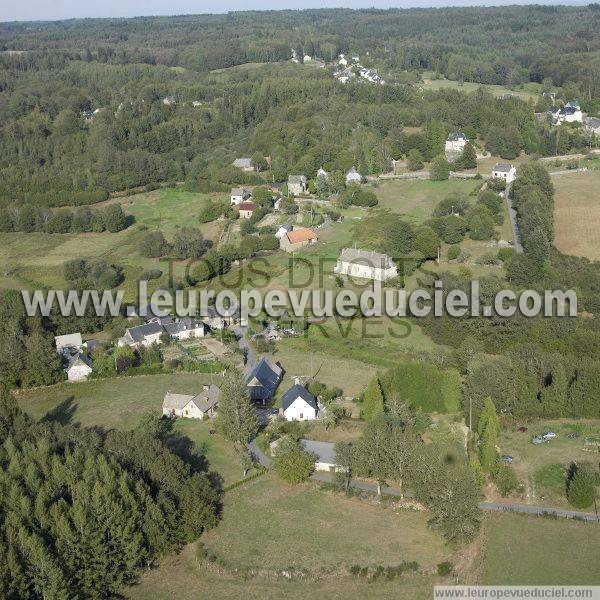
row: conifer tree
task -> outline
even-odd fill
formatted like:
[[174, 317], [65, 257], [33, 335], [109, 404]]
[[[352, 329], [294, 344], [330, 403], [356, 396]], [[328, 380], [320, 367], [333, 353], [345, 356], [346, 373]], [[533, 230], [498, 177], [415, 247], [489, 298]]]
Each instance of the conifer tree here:
[[219, 429], [226, 438], [233, 442], [245, 444], [257, 434], [259, 426], [258, 418], [249, 396], [244, 381], [238, 373], [231, 373], [225, 378], [221, 387], [221, 394], [216, 422]]
[[376, 415], [384, 412], [384, 398], [381, 389], [378, 377], [374, 376], [367, 385], [363, 394], [363, 416], [366, 421], [371, 421]]
[[596, 498], [596, 479], [595, 475], [590, 468], [585, 466], [581, 467], [573, 465], [570, 470], [569, 478], [567, 484], [567, 498], [570, 504], [576, 508], [584, 509], [591, 506]]

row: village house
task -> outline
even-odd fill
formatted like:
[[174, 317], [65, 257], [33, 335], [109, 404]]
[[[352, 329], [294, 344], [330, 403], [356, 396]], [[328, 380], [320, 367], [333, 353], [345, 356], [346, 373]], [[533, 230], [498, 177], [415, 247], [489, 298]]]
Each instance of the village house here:
[[247, 201], [242, 203], [238, 205], [240, 218], [244, 218], [249, 219], [252, 215], [257, 206], [253, 202]]
[[269, 361], [266, 357], [262, 357], [258, 362], [248, 373], [245, 380], [248, 391], [251, 399], [260, 402], [264, 405], [274, 395], [282, 375], [283, 371], [280, 366]]
[[343, 472], [347, 470], [345, 467], [341, 467], [337, 465], [335, 453], [335, 444], [331, 442], [325, 442], [302, 439], [301, 438], [300, 443], [304, 450], [314, 455], [315, 455], [315, 470], [323, 472]]
[[281, 398], [281, 413], [287, 421], [294, 421], [313, 420], [317, 418], [318, 406], [316, 398], [303, 386], [299, 384], [295, 384], [290, 389], [285, 392]]
[[385, 281], [397, 277], [398, 273], [397, 268], [390, 257], [388, 255], [359, 249], [348, 248], [344, 248], [341, 252], [340, 256], [334, 270], [336, 274], [375, 280], [380, 281]]
[[288, 179], [288, 193], [296, 196], [305, 194], [307, 191], [307, 179], [305, 175], [290, 175]]
[[220, 389], [216, 386], [212, 384], [210, 386], [204, 384], [202, 392], [196, 395], [177, 394], [169, 392], [165, 394], [162, 407], [163, 411], [163, 415], [170, 417], [183, 417], [197, 419], [203, 419], [214, 415], [218, 406], [220, 394]]
[[552, 117], [555, 124], [578, 122], [583, 122], [583, 116], [584, 116], [578, 103], [574, 102], [570, 102], [561, 108], [557, 108], [552, 111]]
[[238, 158], [233, 161], [233, 166], [238, 168], [245, 172], [249, 172], [254, 171], [254, 167], [253, 167], [251, 158]]
[[148, 347], [155, 343], [160, 344], [161, 342], [161, 335], [165, 332], [163, 325], [157, 322], [152, 322], [133, 327], [127, 329], [124, 336], [118, 339], [118, 347], [128, 346], [136, 348], [141, 346]]
[[341, 54], [339, 55], [338, 64], [344, 67], [346, 67], [348, 64], [348, 60], [346, 59], [344, 54]]
[[230, 200], [232, 205], [238, 205], [251, 199], [252, 195], [250, 191], [242, 187], [232, 188], [230, 194]]
[[278, 194], [275, 199], [273, 207], [275, 212], [281, 212], [282, 208], [282, 203], [284, 199], [283, 196], [282, 196]]
[[308, 228], [299, 228], [288, 232], [280, 238], [280, 249], [284, 250], [287, 252], [294, 252], [308, 245], [316, 243], [318, 240], [317, 236], [314, 231]]
[[596, 136], [600, 137], [600, 118], [592, 117], [584, 117], [583, 123], [586, 131]]
[[445, 152], [451, 152], [462, 153], [468, 141], [467, 136], [463, 133], [457, 130], [451, 133], [447, 138], [445, 144]]
[[293, 231], [294, 228], [292, 224], [288, 222], [286, 222], [279, 227], [275, 234], [275, 237], [280, 240], [284, 236], [288, 234], [289, 232]]
[[77, 352], [67, 358], [68, 363], [65, 372], [66, 370], [68, 380], [72, 382], [81, 381], [85, 381], [93, 371], [92, 362], [88, 356], [80, 352]]
[[179, 340], [189, 339], [201, 337], [204, 337], [206, 332], [206, 327], [204, 323], [191, 317], [184, 317], [175, 322], [164, 325], [164, 329], [170, 336], [172, 338]]
[[83, 345], [82, 334], [78, 332], [76, 333], [55, 336], [54, 338], [56, 350], [59, 354], [71, 354], [81, 349]]
[[496, 163], [492, 170], [492, 178], [502, 179], [508, 184], [515, 180], [516, 176], [516, 167], [509, 163]]
[[353, 183], [357, 183], [360, 184], [362, 180], [360, 173], [356, 170], [354, 166], [346, 173], [345, 177], [346, 185], [349, 185]]
[[322, 167], [320, 168], [319, 168], [316, 174], [316, 178], [322, 177], [323, 178], [327, 181], [328, 181], [329, 175], [327, 171], [325, 171]]

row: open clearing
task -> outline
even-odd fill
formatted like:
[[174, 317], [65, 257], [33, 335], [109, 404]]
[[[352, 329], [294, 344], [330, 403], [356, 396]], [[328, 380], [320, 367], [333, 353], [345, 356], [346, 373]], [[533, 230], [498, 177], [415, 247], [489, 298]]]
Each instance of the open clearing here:
[[[142, 416], [149, 413], [161, 414], [163, 397], [166, 391], [190, 394], [200, 391], [204, 383], [211, 383], [210, 374], [175, 373], [163, 375], [150, 375], [93, 380], [79, 383], [64, 383], [45, 388], [28, 389], [19, 392], [17, 397], [20, 407], [37, 419], [44, 418], [84, 426], [99, 426], [109, 429], [130, 429], [136, 426]], [[191, 439], [208, 459], [211, 469], [220, 473], [224, 478], [225, 485], [241, 479], [243, 475], [234, 446], [219, 435], [209, 433], [214, 427], [214, 422], [188, 419], [177, 419], [174, 424], [174, 431]]]
[[556, 189], [555, 200], [555, 244], [558, 249], [567, 254], [586, 257], [592, 260], [600, 260], [600, 170], [593, 170], [587, 172], [568, 174], [552, 179]]
[[510, 89], [501, 85], [483, 84], [468, 82], [461, 82], [444, 78], [436, 79], [431, 79], [432, 73], [424, 73], [423, 78], [423, 86], [424, 90], [454, 89], [468, 93], [473, 92], [480, 88], [484, 88], [495, 96], [502, 96], [506, 94], [510, 94], [518, 97], [524, 100], [534, 99], [538, 97], [541, 91], [541, 87], [539, 84], [529, 83], [521, 87], [521, 89]]
[[329, 598], [354, 597], [399, 597], [430, 598], [434, 577], [404, 574], [398, 581], [370, 585], [348, 574], [349, 567], [355, 564], [363, 566], [393, 566], [405, 561], [417, 561], [420, 569], [435, 569], [438, 563], [452, 558], [452, 553], [438, 534], [426, 526], [427, 514], [389, 507], [325, 491], [311, 482], [291, 487], [268, 475], [227, 493], [222, 521], [217, 528], [202, 536], [201, 541], [228, 569], [256, 568], [277, 571], [292, 567], [313, 572], [328, 571], [329, 575], [321, 582], [311, 581], [310, 575], [305, 583], [280, 581], [259, 577], [246, 582], [239, 576], [212, 577], [198, 564], [190, 547], [186, 548], [181, 556], [172, 558], [142, 579], [141, 585], [131, 589], [131, 596], [135, 598], [175, 597], [192, 598], [217, 598], [240, 597], [241, 585], [249, 585], [249, 589], [244, 588], [243, 597], [271, 598], [309, 596], [318, 588], [321, 596]]
[[481, 583], [487, 585], [600, 585], [600, 524], [593, 522], [587, 523], [565, 519], [557, 519], [509, 514], [489, 514], [488, 531]]

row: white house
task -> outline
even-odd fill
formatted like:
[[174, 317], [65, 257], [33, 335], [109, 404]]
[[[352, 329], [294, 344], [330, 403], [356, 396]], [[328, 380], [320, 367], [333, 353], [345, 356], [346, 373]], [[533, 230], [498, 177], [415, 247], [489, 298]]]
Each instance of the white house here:
[[354, 183], [361, 183], [362, 179], [361, 175], [356, 170], [354, 166], [346, 173], [345, 177], [346, 185], [348, 185]]
[[76, 351], [81, 349], [83, 345], [83, 341], [80, 333], [78, 331], [77, 333], [55, 336], [55, 344], [57, 352], [61, 354], [70, 354]]
[[252, 215], [257, 206], [253, 202], [247, 201], [242, 203], [238, 205], [239, 210], [239, 214], [240, 218], [244, 218], [249, 219]]
[[217, 407], [220, 394], [220, 389], [216, 386], [211, 384], [210, 386], [205, 385], [202, 392], [196, 395], [177, 394], [169, 392], [165, 394], [163, 402], [163, 415], [171, 417], [183, 417], [197, 419], [203, 419], [205, 416], [210, 417], [214, 415]]
[[246, 172], [254, 171], [251, 158], [236, 158], [232, 164], [236, 167]]
[[299, 384], [296, 384], [283, 394], [281, 399], [282, 413], [284, 417], [287, 421], [294, 421], [313, 420], [317, 418], [318, 406], [316, 399], [305, 387]]
[[296, 196], [301, 195], [306, 193], [307, 189], [307, 179], [305, 175], [290, 175], [288, 179], [288, 189], [289, 193]]
[[348, 61], [343, 54], [340, 54], [339, 57], [338, 64], [344, 67], [347, 67], [348, 63]]
[[583, 122], [583, 118], [584, 116], [578, 103], [574, 102], [570, 102], [561, 108], [557, 108], [552, 113], [553, 120], [555, 124], [560, 124], [565, 122], [569, 123], [574, 122]]
[[282, 208], [282, 203], [284, 199], [283, 196], [278, 195], [274, 202], [274, 206], [273, 207], [275, 212], [281, 212]]
[[336, 274], [375, 280], [380, 281], [385, 281], [397, 277], [398, 273], [397, 268], [390, 257], [388, 255], [359, 249], [347, 248], [343, 248], [334, 270]]
[[312, 57], [308, 55], [304, 55], [303, 60], [304, 63], [307, 63], [312, 61]]
[[496, 163], [492, 170], [492, 178], [503, 179], [507, 183], [511, 183], [516, 177], [516, 167], [509, 163]]
[[282, 224], [276, 232], [274, 236], [278, 239], [280, 239], [286, 235], [290, 232], [293, 231], [293, 226], [291, 223], [287, 222], [283, 224]]
[[230, 200], [232, 205], [238, 205], [244, 202], [249, 200], [251, 197], [251, 192], [243, 187], [239, 187], [237, 188], [232, 188], [230, 194]]
[[323, 442], [304, 439], [300, 439], [300, 443], [304, 450], [315, 455], [315, 471], [338, 472], [343, 472], [347, 470], [345, 467], [341, 467], [337, 465], [335, 453], [335, 445], [331, 442]]
[[321, 177], [325, 179], [327, 182], [329, 175], [327, 171], [325, 171], [322, 167], [320, 168], [319, 168], [316, 174], [317, 179], [318, 178]]
[[78, 352], [68, 357], [68, 364], [65, 370], [69, 381], [85, 381], [92, 372], [93, 371], [91, 359], [81, 352]]
[[183, 317], [176, 322], [164, 325], [165, 331], [173, 338], [179, 340], [189, 339], [203, 337], [205, 336], [206, 325], [201, 321], [199, 321], [191, 317]]
[[462, 152], [467, 144], [468, 140], [467, 136], [463, 133], [459, 131], [455, 131], [450, 134], [446, 140], [445, 145], [445, 152]]

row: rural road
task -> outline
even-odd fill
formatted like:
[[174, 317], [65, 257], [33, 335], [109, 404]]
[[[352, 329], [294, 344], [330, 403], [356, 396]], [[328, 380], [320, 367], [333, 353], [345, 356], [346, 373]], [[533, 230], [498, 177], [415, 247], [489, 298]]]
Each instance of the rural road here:
[[523, 253], [523, 245], [522, 247], [520, 232], [518, 227], [516, 211], [513, 207], [512, 203], [512, 199], [510, 195], [510, 186], [507, 186], [505, 196], [508, 207], [509, 216], [511, 224], [513, 231], [514, 241], [514, 245], [516, 252], [520, 254]]
[[250, 371], [255, 365], [257, 361], [255, 353], [249, 344], [247, 338], [247, 327], [235, 326], [232, 330], [238, 341], [238, 345], [244, 356], [245, 360], [245, 367], [246, 371]]
[[[513, 512], [534, 515], [553, 515], [564, 518], [572, 518], [581, 519], [587, 521], [600, 521], [600, 518], [594, 513], [570, 510], [550, 507], [530, 505], [515, 503], [496, 503], [484, 501], [478, 505], [483, 510], [498, 512]], [[248, 449], [259, 463], [263, 466], [268, 469], [272, 467], [273, 463], [272, 459], [265, 455], [257, 445], [256, 440], [252, 440], [248, 445]], [[376, 484], [362, 481], [351, 480], [350, 485], [353, 488], [371, 492], [376, 492], [377, 488]], [[309, 479], [323, 483], [333, 483], [333, 477], [329, 473], [319, 472], [314, 472]], [[401, 494], [399, 489], [387, 486], [382, 486], [382, 493], [387, 495], [396, 496], [400, 496]], [[402, 495], [408, 498], [415, 496], [409, 490]]]

